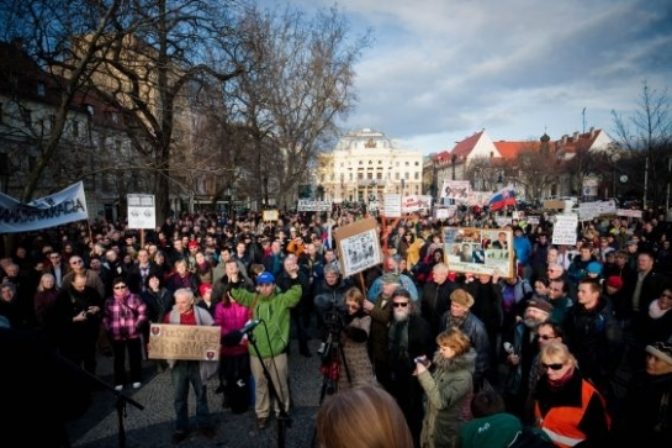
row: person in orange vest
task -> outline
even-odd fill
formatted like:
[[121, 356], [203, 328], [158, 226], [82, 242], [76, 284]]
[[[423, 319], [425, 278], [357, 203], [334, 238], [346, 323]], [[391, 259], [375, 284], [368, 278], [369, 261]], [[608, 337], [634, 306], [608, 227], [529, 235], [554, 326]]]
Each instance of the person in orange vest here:
[[557, 447], [564, 448], [579, 446], [605, 446], [608, 441], [611, 423], [603, 397], [591, 383], [582, 377], [576, 359], [564, 343], [552, 342], [541, 348], [540, 357], [542, 366], [545, 371], [537, 384], [534, 394], [535, 420], [536, 426], [545, 432]]

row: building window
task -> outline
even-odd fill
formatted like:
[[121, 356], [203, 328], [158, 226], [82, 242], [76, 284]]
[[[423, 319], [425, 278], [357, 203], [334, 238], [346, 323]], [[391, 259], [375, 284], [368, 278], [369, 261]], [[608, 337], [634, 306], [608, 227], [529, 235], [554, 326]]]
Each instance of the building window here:
[[404, 174], [404, 178], [408, 180], [410, 177], [410, 176], [409, 172], [405, 172]]
[[420, 187], [418, 186], [417, 185], [415, 189], [416, 193], [416, 194], [420, 194]]
[[415, 166], [419, 166], [419, 162], [417, 160], [415, 163]]
[[353, 179], [353, 173], [351, 173], [353, 172], [349, 173], [349, 180], [352, 181]]
[[378, 172], [376, 178], [380, 180], [384, 179], [383, 178], [383, 176], [381, 172]]
[[359, 165], [363, 165], [363, 161], [361, 159], [359, 162]]
[[399, 172], [396, 172], [395, 175], [395, 180], [399, 180], [400, 176]]
[[340, 165], [342, 167], [344, 167], [344, 162], [341, 162]]
[[414, 178], [415, 180], [419, 180], [419, 172], [415, 172], [414, 174]]
[[370, 159], [368, 164], [371, 165], [373, 164], [373, 161], [371, 160]]
[[372, 172], [368, 172], [367, 175], [367, 179], [369, 179], [369, 180], [373, 179], [373, 174]]
[[409, 166], [409, 162], [407, 160], [405, 163], [405, 166]]
[[358, 180], [360, 180], [364, 179], [364, 173], [362, 172], [358, 172]]
[[382, 160], [378, 160], [378, 164], [381, 165], [382, 165], [383, 161]]

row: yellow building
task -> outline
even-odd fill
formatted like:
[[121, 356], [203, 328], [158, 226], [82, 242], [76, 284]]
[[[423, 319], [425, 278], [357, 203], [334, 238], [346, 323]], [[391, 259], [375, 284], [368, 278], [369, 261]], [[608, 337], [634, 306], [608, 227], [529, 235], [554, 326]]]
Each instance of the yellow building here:
[[361, 201], [382, 200], [384, 193], [398, 193], [404, 195], [422, 194], [422, 172], [423, 166], [422, 155], [420, 151], [400, 148], [382, 132], [365, 128], [350, 133], [341, 138], [332, 152], [321, 155], [319, 160], [317, 180], [324, 194], [324, 199], [339, 203], [345, 201]]

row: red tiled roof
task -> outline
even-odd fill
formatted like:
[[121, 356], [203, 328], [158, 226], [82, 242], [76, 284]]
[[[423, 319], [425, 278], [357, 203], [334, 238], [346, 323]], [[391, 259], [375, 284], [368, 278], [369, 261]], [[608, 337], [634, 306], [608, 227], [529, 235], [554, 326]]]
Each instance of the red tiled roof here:
[[561, 138], [554, 143], [557, 145], [558, 149], [566, 153], [575, 153], [580, 150], [586, 150], [591, 147], [600, 131], [599, 129], [596, 129], [591, 132], [580, 134], [576, 137], [572, 136], [568, 136], [564, 144]]
[[466, 158], [471, 152], [480, 138], [484, 131], [482, 130], [463, 140], [457, 143], [452, 150], [451, 153], [460, 158]]
[[522, 151], [529, 150], [538, 150], [540, 147], [540, 142], [536, 141], [499, 141], [494, 143], [495, 146], [504, 159], [511, 160], [516, 158]]

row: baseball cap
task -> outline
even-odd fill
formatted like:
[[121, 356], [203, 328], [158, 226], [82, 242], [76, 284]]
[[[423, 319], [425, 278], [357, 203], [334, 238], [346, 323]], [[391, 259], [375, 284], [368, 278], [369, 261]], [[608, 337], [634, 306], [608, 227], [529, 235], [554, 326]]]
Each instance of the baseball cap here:
[[271, 284], [275, 283], [275, 279], [272, 273], [268, 272], [263, 272], [256, 277], [256, 281], [257, 285], [262, 285]]

